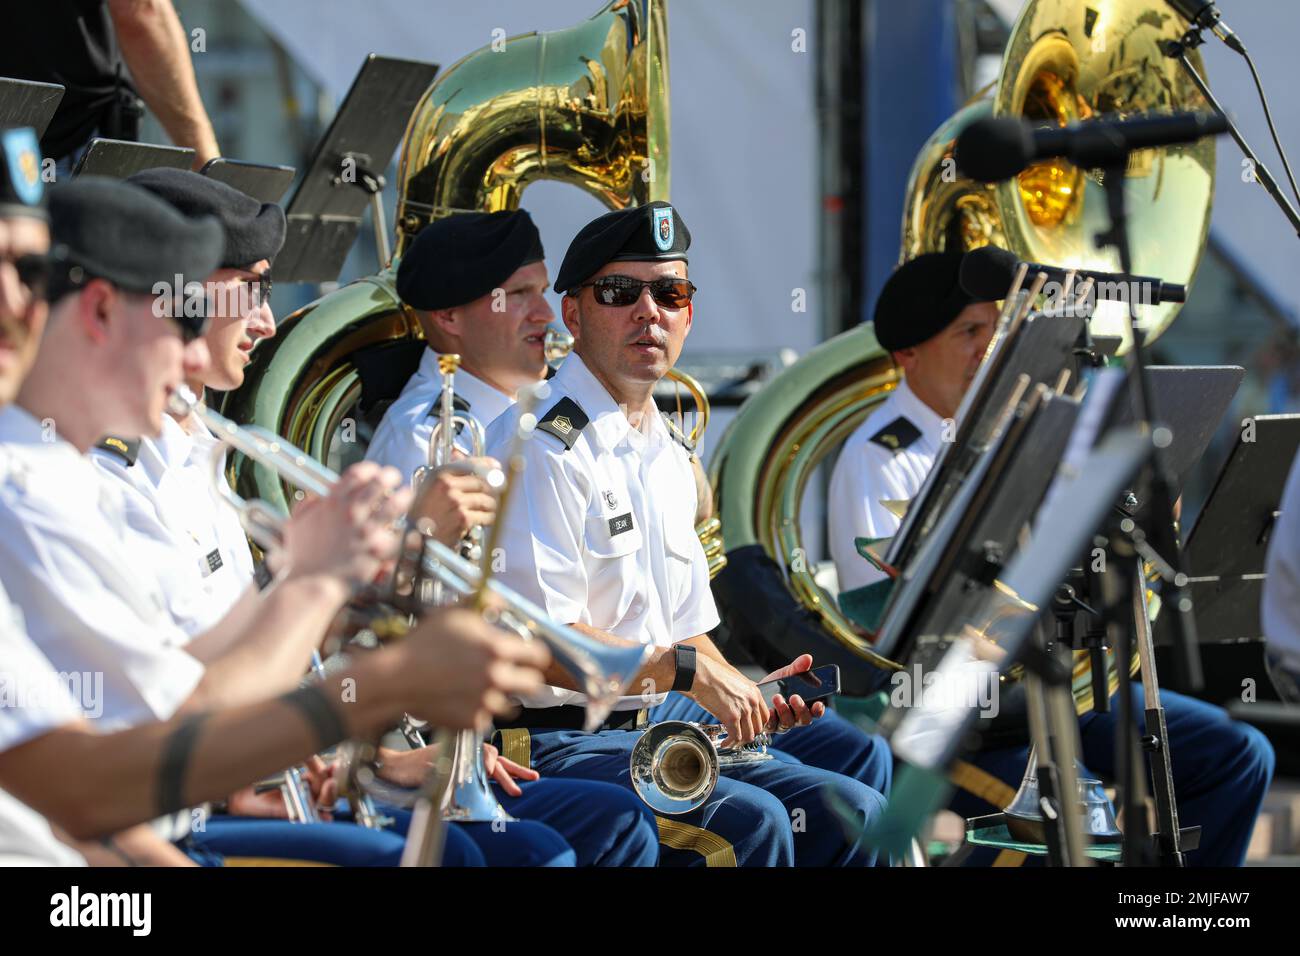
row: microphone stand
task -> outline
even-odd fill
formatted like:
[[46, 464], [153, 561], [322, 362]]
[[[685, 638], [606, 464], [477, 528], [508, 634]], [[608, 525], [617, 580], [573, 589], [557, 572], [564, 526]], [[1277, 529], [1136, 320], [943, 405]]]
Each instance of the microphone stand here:
[[[1112, 554], [1120, 566], [1102, 577], [1111, 584], [1105, 605], [1115, 627], [1120, 682], [1116, 736], [1118, 775], [1124, 789], [1125, 834], [1125, 865], [1140, 865], [1150, 853], [1145, 806], [1139, 798], [1146, 788], [1141, 786], [1138, 742], [1130, 692], [1129, 665], [1134, 640], [1142, 662], [1154, 661], [1150, 630], [1136, 615], [1145, 611], [1142, 557], [1154, 562], [1167, 583], [1173, 617], [1176, 667], [1193, 691], [1204, 685], [1187, 576], [1181, 569], [1181, 551], [1175, 530], [1171, 491], [1161, 443], [1157, 435], [1150, 474], [1150, 546], [1144, 546], [1141, 532], [1130, 518], [1120, 523], [1128, 541], [1112, 535]], [[1176, 866], [1184, 865], [1172, 780], [1164, 712], [1155, 680], [1146, 681], [1146, 747], [1151, 751], [1159, 827], [1155, 836], [1159, 863]], [[1125, 188], [1128, 151], [1115, 151], [1090, 164], [1085, 156], [1078, 159], [1080, 167], [1101, 167], [1111, 227], [1094, 238], [1098, 246], [1111, 245], [1117, 249], [1123, 273], [1134, 274], [1128, 233]], [[1135, 421], [1150, 433], [1152, 405], [1144, 331], [1138, 326], [1136, 297], [1128, 296], [1126, 315], [1131, 338], [1130, 365], [1134, 388]], [[1133, 601], [1124, 601], [1118, 596], [1130, 588], [1138, 588]]]
[[1187, 51], [1203, 44], [1204, 40], [1200, 27], [1193, 25], [1181, 39], [1167, 41], [1162, 45], [1165, 56], [1178, 60], [1212, 109], [1226, 120], [1229, 133], [1252, 166], [1255, 178], [1264, 188], [1288, 220], [1295, 231], [1300, 237], [1300, 214], [1291, 203], [1273, 176], [1251, 147], [1187, 57]]

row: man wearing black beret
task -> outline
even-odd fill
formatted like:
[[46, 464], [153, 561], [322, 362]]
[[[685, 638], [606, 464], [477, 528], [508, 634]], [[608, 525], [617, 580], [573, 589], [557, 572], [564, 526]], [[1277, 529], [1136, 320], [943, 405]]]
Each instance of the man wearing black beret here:
[[[245, 533], [235, 512], [211, 494], [212, 455], [224, 454], [218, 441], [196, 416], [167, 414], [158, 437], [102, 436], [90, 458], [113, 479], [126, 485], [130, 531], [148, 551], [159, 555], [158, 569], [174, 618], [189, 633], [199, 633], [220, 619], [252, 584], [255, 569]], [[227, 391], [241, 386], [254, 343], [276, 333], [269, 301], [271, 261], [284, 243], [286, 224], [282, 210], [276, 204], [260, 203], [234, 188], [188, 170], [150, 169], [133, 175], [126, 182], [150, 192], [187, 217], [210, 217], [221, 223], [224, 239], [218, 267], [204, 279], [210, 321], [202, 339], [209, 357], [202, 366], [187, 370], [185, 385], [199, 397], [208, 389]]]
[[963, 255], [957, 252], [926, 253], [901, 265], [887, 281], [877, 301], [873, 322], [877, 339], [903, 373], [903, 381], [846, 440], [832, 475], [827, 507], [833, 516], [829, 545], [838, 573], [841, 593], [884, 579], [885, 575], [856, 551], [855, 538], [884, 539], [896, 533], [901, 519], [880, 502], [911, 499], [919, 490], [941, 446], [945, 421], [951, 420], [984, 355], [999, 317], [996, 304], [972, 296], [958, 281]]
[[[833, 474], [828, 502], [831, 551], [837, 567], [841, 592], [859, 590], [886, 577], [857, 553], [854, 538], [885, 538], [895, 534], [901, 520], [881, 500], [910, 500], [919, 492], [994, 332], [998, 315], [996, 306], [960, 283], [962, 253], [925, 254], [900, 266], [880, 293], [874, 319], [877, 339], [905, 373], [894, 393], [847, 439]], [[1202, 826], [1200, 848], [1188, 857], [1194, 865], [1240, 865], [1273, 770], [1274, 756], [1267, 739], [1255, 729], [1229, 719], [1223, 710], [1170, 691], [1162, 691], [1181, 824]], [[949, 807], [967, 818], [1000, 810], [1011, 800], [1029, 758], [1026, 745], [983, 749], [970, 757], [974, 779], [965, 774]], [[1080, 719], [1081, 756], [1088, 769], [1114, 779], [1115, 706], [1107, 713], [1090, 712]], [[1135, 708], [1143, 710], [1140, 686], [1136, 687]]]
[[[543, 295], [549, 284], [539, 232], [525, 209], [492, 213], [458, 213], [432, 222], [419, 233], [399, 264], [396, 287], [401, 299], [415, 311], [428, 344], [418, 368], [384, 416], [368, 448], [367, 458], [396, 467], [408, 478], [429, 460], [429, 437], [438, 418], [443, 379], [438, 364], [439, 355], [453, 353], [461, 357], [453, 382], [457, 411], [471, 416], [484, 428], [514, 402], [518, 388], [544, 377], [546, 366], [543, 347], [546, 327], [554, 316]], [[468, 435], [461, 434], [457, 445], [469, 452]], [[491, 513], [478, 516], [490, 521]]]
[[[587, 701], [561, 669], [551, 668], [545, 692], [522, 697], [519, 717], [498, 723], [504, 747], [525, 752], [542, 773], [632, 785], [628, 760], [645, 721], [678, 720], [722, 724], [737, 745], [751, 741], [766, 729], [785, 729], [775, 744], [782, 756], [729, 769], [700, 807], [656, 799], [663, 865], [871, 865], [875, 851], [846, 838], [827, 810], [827, 793], [867, 824], [882, 811], [891, 768], [888, 749], [816, 703], [776, 696], [770, 707], [755, 683], [727, 662], [707, 635], [719, 622], [709, 583], [707, 560], [695, 531], [696, 489], [691, 453], [658, 413], [651, 392], [678, 359], [693, 322], [694, 286], [686, 276], [690, 233], [675, 207], [660, 201], [603, 215], [582, 229], [571, 243], [558, 274], [565, 325], [575, 338], [574, 350], [551, 381], [535, 433], [522, 450], [526, 461], [511, 503], [511, 519], [501, 527], [502, 582], [540, 605], [552, 619], [575, 626], [604, 643], [650, 645], [648, 660], [632, 681], [635, 695], [619, 700], [598, 734], [582, 733]], [[504, 456], [520, 414], [513, 408], [488, 427], [488, 452]], [[767, 680], [808, 670], [813, 661], [806, 653]], [[791, 814], [805, 825], [790, 827]]]

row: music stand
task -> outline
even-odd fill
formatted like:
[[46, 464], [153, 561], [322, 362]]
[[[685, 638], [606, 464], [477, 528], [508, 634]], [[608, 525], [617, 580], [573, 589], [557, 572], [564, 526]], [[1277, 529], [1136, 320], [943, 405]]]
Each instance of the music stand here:
[[123, 179], [143, 170], [160, 167], [191, 169], [195, 149], [100, 138], [94, 138], [77, 163], [72, 174], [74, 178], [84, 174]]
[[[1162, 452], [1176, 494], [1193, 468], [1203, 457], [1245, 375], [1245, 370], [1238, 366], [1149, 366], [1147, 370], [1150, 384], [1152, 406], [1150, 419], [1154, 424], [1167, 426], [1172, 433], [1172, 441]], [[1130, 388], [1127, 399], [1116, 403], [1109, 419], [1110, 426], [1124, 426], [1137, 421]]]
[[202, 175], [224, 183], [263, 203], [279, 203], [292, 182], [296, 171], [293, 166], [262, 164], [219, 157], [208, 161], [200, 171]]
[[981, 452], [996, 433], [997, 425], [1020, 374], [1028, 375], [1030, 383], [1054, 385], [1061, 372], [1073, 366], [1073, 352], [1086, 318], [1080, 314], [1035, 314], [1031, 315], [994, 344], [957, 416], [955, 440], [944, 444], [918, 495], [913, 499], [884, 560], [894, 567], [907, 567], [917, 555], [924, 541], [941, 518]]
[[[1131, 484], [1153, 449], [1150, 439], [1131, 428], [1110, 432], [1072, 472], [1056, 479], [1059, 492], [1051, 495], [1038, 514], [1028, 543], [1011, 559], [998, 580], [1024, 602], [1046, 608], [1079, 553], [1087, 548], [1096, 532], [1109, 523], [1115, 501]], [[967, 736], [977, 717], [977, 709], [931, 708], [924, 699], [921, 706], [902, 710], [895, 719], [887, 712], [881, 726], [895, 754], [902, 762], [884, 818], [868, 838], [878, 845], [890, 848], [905, 846], [942, 799], [950, 765], [964, 751]], [[1007, 654], [999, 670], [1004, 674], [1019, 657], [1038, 615], [1022, 614], [1002, 618], [997, 627], [997, 643]], [[1005, 593], [988, 587], [982, 593], [974, 619], [991, 619], [1006, 600]], [[932, 673], [942, 675], [960, 660], [948, 655]]]
[[1015, 393], [1008, 401], [1015, 404], [1007, 423], [966, 480], [913, 564], [903, 574], [882, 618], [875, 643], [876, 651], [894, 660], [908, 660], [927, 668], [934, 667], [947, 648], [953, 621], [969, 621], [980, 594], [995, 582], [1009, 557], [1017, 551], [1020, 532], [1029, 523], [1052, 482], [1081, 409], [1078, 400], [1052, 394], [1040, 384], [1026, 394]]
[[61, 85], [4, 77], [0, 77], [0, 127], [17, 126], [26, 126], [34, 128], [38, 140], [42, 138], [64, 95], [66, 89]]
[[385, 183], [383, 174], [406, 129], [411, 114], [439, 70], [436, 64], [368, 55], [313, 156], [305, 174], [286, 209], [288, 224], [286, 243], [276, 259], [276, 280], [292, 282], [324, 282], [336, 280], [356, 237], [367, 205], [371, 207], [381, 268], [390, 260], [381, 196]]

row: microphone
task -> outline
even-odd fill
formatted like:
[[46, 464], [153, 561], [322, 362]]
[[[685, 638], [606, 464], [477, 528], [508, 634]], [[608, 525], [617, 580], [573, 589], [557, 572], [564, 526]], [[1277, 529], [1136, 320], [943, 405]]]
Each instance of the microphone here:
[[[1050, 281], [1063, 285], [1070, 271], [1076, 275], [1076, 285], [1087, 277], [1094, 280], [1092, 297], [1104, 301], [1127, 301], [1131, 298], [1142, 304], [1155, 304], [1186, 301], [1186, 287], [1152, 277], [1079, 269], [1073, 270], [1026, 261], [1028, 274], [1045, 273]], [[982, 301], [994, 301], [1005, 297], [1021, 262], [1013, 253], [995, 246], [985, 246], [965, 253], [959, 268], [959, 284], [966, 293]]]
[[991, 117], [974, 121], [958, 136], [956, 147], [956, 161], [963, 174], [979, 181], [994, 182], [1009, 179], [1037, 160], [1054, 157], [1063, 157], [1086, 169], [1123, 164], [1131, 151], [1195, 142], [1205, 136], [1227, 132], [1227, 118], [1217, 113], [1176, 112], [1168, 114], [1153, 114], [1128, 120], [1098, 120], [1061, 127], [1036, 128], [1027, 121], [1006, 117]]
[[1213, 0], [1168, 0], [1169, 5], [1185, 18], [1193, 28], [1208, 29], [1230, 48], [1242, 55], [1246, 55], [1244, 44], [1222, 19], [1222, 15]]

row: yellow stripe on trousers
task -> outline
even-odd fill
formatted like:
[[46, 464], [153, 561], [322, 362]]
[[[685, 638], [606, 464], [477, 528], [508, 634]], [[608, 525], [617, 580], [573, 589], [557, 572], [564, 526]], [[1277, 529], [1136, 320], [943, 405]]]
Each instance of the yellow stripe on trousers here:
[[501, 756], [525, 768], [531, 769], [531, 738], [529, 730], [525, 728], [515, 728], [496, 731], [499, 738]]
[[736, 867], [737, 863], [734, 849], [731, 844], [720, 836], [705, 829], [681, 822], [656, 816], [660, 843], [670, 848], [700, 853], [704, 858], [706, 867]]

